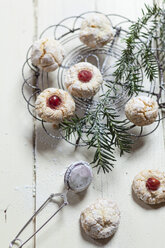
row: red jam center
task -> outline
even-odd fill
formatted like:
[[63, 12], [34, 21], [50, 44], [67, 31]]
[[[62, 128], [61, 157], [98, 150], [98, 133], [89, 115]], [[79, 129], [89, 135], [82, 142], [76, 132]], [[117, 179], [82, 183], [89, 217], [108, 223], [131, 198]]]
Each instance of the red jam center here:
[[57, 107], [61, 104], [61, 100], [58, 96], [54, 95], [49, 98], [47, 103], [50, 108], [52, 109], [56, 109], [56, 107]]
[[150, 190], [154, 191], [158, 189], [160, 185], [160, 181], [155, 178], [149, 178], [146, 183], [146, 187]]
[[78, 74], [78, 79], [83, 82], [89, 82], [91, 80], [92, 76], [93, 76], [91, 72], [87, 70], [81, 70]]

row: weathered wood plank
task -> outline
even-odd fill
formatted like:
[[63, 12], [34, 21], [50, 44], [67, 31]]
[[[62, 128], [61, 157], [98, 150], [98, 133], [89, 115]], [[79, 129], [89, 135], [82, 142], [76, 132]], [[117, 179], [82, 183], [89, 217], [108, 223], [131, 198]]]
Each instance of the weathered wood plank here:
[[[84, 148], [80, 148], [75, 152], [74, 147], [68, 144], [64, 141], [54, 141], [50, 138], [46, 136], [39, 123], [35, 122], [37, 126], [36, 139], [36, 186], [33, 179], [34, 159], [32, 152], [33, 146], [32, 138], [33, 132], [33, 123], [25, 108], [25, 104], [20, 93], [21, 77], [18, 73], [24, 60], [25, 52], [32, 41], [32, 37], [40, 34], [42, 30], [48, 26], [56, 23], [66, 17], [79, 14], [88, 10], [96, 10], [108, 13], [118, 13], [134, 20], [140, 15], [144, 1], [127, 0], [126, 2], [106, 0], [88, 1], [79, 0], [79, 1], [72, 0], [68, 1], [64, 0], [34, 1], [33, 6], [30, 1], [25, 5], [24, 1], [19, 1], [19, 4], [9, 0], [4, 3], [4, 10], [0, 16], [5, 24], [12, 26], [11, 32], [7, 33], [7, 37], [16, 37], [12, 39], [12, 50], [10, 47], [10, 42], [9, 38], [2, 43], [2, 55], [5, 61], [8, 57], [8, 64], [11, 69], [9, 75], [6, 68], [3, 64], [2, 83], [2, 92], [6, 91], [11, 99], [16, 99], [9, 102], [9, 107], [5, 109], [6, 94], [1, 94], [1, 112], [5, 117], [6, 121], [1, 123], [1, 161], [5, 163], [5, 168], [2, 163], [0, 170], [0, 182], [1, 188], [5, 188], [0, 197], [0, 231], [3, 235], [2, 244], [6, 247], [17, 231], [32, 213], [35, 201], [32, 198], [32, 193], [33, 185], [37, 190], [36, 195], [37, 207], [53, 192], [59, 192], [63, 190], [63, 176], [68, 164], [78, 160], [82, 160], [91, 161], [92, 153]], [[92, 185], [85, 194], [75, 195], [70, 196], [70, 205], [64, 209], [37, 235], [37, 247], [43, 248], [56, 246], [57, 247], [95, 247], [101, 245], [98, 241], [93, 241], [84, 235], [79, 226], [79, 216], [81, 211], [90, 203], [94, 201], [99, 197], [106, 197], [114, 199], [118, 204], [121, 211], [121, 224], [117, 233], [108, 243], [104, 242], [101, 247], [124, 248], [132, 248], [147, 247], [145, 248], [163, 247], [164, 241], [163, 235], [165, 215], [163, 207], [157, 209], [146, 206], [138, 201], [132, 196], [131, 185], [134, 175], [144, 168], [157, 168], [164, 169], [164, 150], [163, 129], [161, 124], [158, 130], [151, 135], [138, 141], [135, 146], [131, 154], [124, 156], [117, 161], [115, 169], [108, 175], [98, 174], [94, 171], [94, 179]], [[37, 227], [39, 227], [51, 214], [57, 208], [56, 204], [52, 202], [37, 218]], [[17, 81], [17, 87], [15, 85], [9, 88], [8, 84], [8, 80]], [[17, 119], [14, 110], [20, 111]], [[12, 118], [12, 126], [8, 120], [9, 116]], [[6, 47], [10, 48], [8, 53], [4, 52]], [[7, 208], [7, 221], [5, 224], [5, 216]], [[29, 243], [26, 247], [36, 247]], [[2, 30], [6, 31], [6, 27], [2, 26]], [[149, 0], [144, 3], [151, 3], [151, 0]], [[8, 149], [10, 156], [7, 156]], [[27, 19], [24, 17], [28, 15]]]
[[[30, 217], [34, 210], [33, 188], [33, 121], [26, 108], [26, 105], [21, 93], [22, 78], [21, 71], [22, 66], [25, 60], [26, 51], [32, 42], [33, 38], [33, 6], [32, 1], [19, 1], [8, 0], [6, 1], [1, 1], [0, 16], [1, 42], [1, 75], [0, 110], [1, 114], [0, 135], [0, 155], [1, 159], [0, 172], [0, 186], [1, 190], [0, 197], [0, 227], [1, 247], [8, 247], [9, 243], [20, 229], [26, 220]], [[29, 231], [31, 233], [33, 229], [31, 224]]]
[[[38, 235], [37, 246], [43, 248], [54, 244], [58, 247], [92, 247], [99, 246], [99, 242], [93, 241], [86, 237], [81, 231], [79, 224], [79, 216], [82, 209], [99, 197], [106, 197], [114, 199], [118, 203], [121, 210], [121, 224], [119, 230], [109, 243], [104, 243], [103, 247], [109, 247], [109, 245], [114, 248], [120, 247], [127, 248], [132, 247], [137, 248], [141, 247], [154, 248], [157, 243], [157, 247], [161, 247], [164, 241], [163, 236], [163, 224], [160, 220], [165, 217], [163, 208], [155, 209], [144, 205], [132, 197], [131, 186], [133, 177], [141, 170], [145, 168], [158, 168], [163, 169], [164, 159], [164, 154], [163, 131], [161, 124], [159, 128], [153, 135], [139, 140], [136, 144], [131, 154], [124, 156], [117, 161], [115, 169], [108, 175], [99, 174], [98, 176], [95, 174], [93, 183], [86, 194], [74, 196], [71, 200], [73, 203], [65, 209]], [[40, 205], [46, 196], [52, 192], [57, 192], [62, 190], [63, 184], [63, 176], [67, 165], [72, 162], [83, 159], [89, 161], [91, 156], [90, 152], [85, 149], [79, 149], [75, 152], [73, 147], [62, 141], [57, 142], [52, 146], [52, 140], [44, 136], [43, 132], [38, 126], [37, 137], [37, 205]], [[39, 25], [39, 30], [48, 26], [68, 16], [81, 13], [87, 10], [96, 10], [108, 13], [118, 13], [134, 20], [141, 14], [141, 10], [144, 6], [144, 0], [136, 1], [129, 0], [125, 2], [118, 1], [104, 1], [98, 0], [94, 2], [90, 1], [56, 1], [49, 1], [49, 4], [43, 1], [39, 1], [39, 10], [38, 15]], [[37, 220], [38, 225], [52, 213], [55, 208], [55, 204], [51, 203], [42, 215]], [[145, 1], [145, 3], [152, 4], [151, 0]], [[158, 227], [159, 225], [159, 231], [156, 231]], [[49, 12], [49, 16], [45, 15]]]

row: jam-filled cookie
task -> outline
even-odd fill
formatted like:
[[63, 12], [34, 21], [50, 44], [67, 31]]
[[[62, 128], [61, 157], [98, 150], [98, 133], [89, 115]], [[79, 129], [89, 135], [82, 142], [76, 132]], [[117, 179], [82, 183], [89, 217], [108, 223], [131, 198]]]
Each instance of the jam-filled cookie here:
[[103, 82], [103, 79], [101, 74], [98, 68], [95, 66], [87, 62], [80, 62], [82, 63], [78, 63], [70, 67], [71, 68], [67, 71], [65, 79], [65, 84], [70, 94], [76, 97], [83, 98], [88, 98], [93, 96], [99, 91], [100, 87]]
[[69, 118], [69, 117], [73, 116], [73, 115], [75, 111], [75, 103], [71, 96], [70, 97], [69, 93], [63, 90], [55, 88], [48, 88], [41, 92], [37, 99], [35, 103], [35, 108], [37, 113], [39, 117], [48, 122], [51, 122], [57, 125], [65, 119]]
[[136, 96], [138, 97], [131, 98], [127, 103], [125, 107], [125, 113], [127, 118], [133, 123], [138, 126], [143, 126], [151, 124], [155, 121], [158, 115], [158, 106], [157, 102], [153, 99], [149, 97], [145, 96]]
[[88, 206], [81, 214], [80, 219], [81, 225], [84, 230], [86, 234], [95, 239], [102, 239], [107, 238], [113, 235], [116, 231], [119, 225], [120, 219], [120, 212], [118, 208], [117, 204], [110, 200], [103, 199], [99, 199], [94, 203]]
[[52, 39], [47, 38], [43, 38], [34, 42], [34, 43], [32, 46], [31, 58], [32, 64], [36, 66], [46, 72], [50, 72], [56, 70], [62, 62], [64, 58], [64, 50], [62, 46], [59, 41]]
[[137, 196], [137, 197], [143, 201], [148, 204], [156, 204], [160, 203], [165, 202], [165, 172], [162, 172], [158, 170], [144, 170], [137, 175], [135, 176], [132, 187], [134, 192]]
[[98, 48], [102, 47], [109, 42], [113, 38], [112, 29], [111, 25], [107, 17], [101, 14], [92, 14], [83, 20], [81, 24], [79, 36], [80, 40], [89, 47], [92, 48]]

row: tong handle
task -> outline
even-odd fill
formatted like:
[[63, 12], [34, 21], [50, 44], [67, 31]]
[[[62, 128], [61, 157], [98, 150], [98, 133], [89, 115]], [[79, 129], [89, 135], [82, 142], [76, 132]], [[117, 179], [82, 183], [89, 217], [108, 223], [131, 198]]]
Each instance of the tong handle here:
[[[51, 194], [46, 200], [38, 209], [27, 222], [19, 232], [12, 242], [10, 243], [9, 248], [13, 248], [14, 245], [16, 245], [19, 247], [17, 248], [21, 248], [30, 240], [47, 224], [63, 207], [67, 205], [68, 205], [67, 196], [67, 192], [69, 191], [67, 191], [63, 193]], [[30, 224], [34, 217], [36, 217], [41, 210], [55, 197], [57, 197], [60, 196], [64, 201], [63, 203], [55, 213], [40, 227], [26, 240], [23, 243], [21, 239], [19, 239], [20, 234], [24, 231], [26, 227]]]

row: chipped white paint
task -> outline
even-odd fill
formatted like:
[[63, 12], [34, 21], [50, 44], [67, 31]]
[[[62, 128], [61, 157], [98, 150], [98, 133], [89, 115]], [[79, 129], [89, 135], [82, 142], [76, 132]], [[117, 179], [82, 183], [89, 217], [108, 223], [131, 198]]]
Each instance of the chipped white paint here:
[[[27, 50], [33, 39], [33, 6], [31, 1], [17, 1], [11, 0], [9, 1], [1, 1], [0, 16], [0, 28], [4, 38], [1, 39], [1, 78], [0, 109], [1, 114], [0, 135], [0, 190], [0, 235], [1, 239], [0, 243], [0, 247], [8, 247], [10, 241], [21, 226], [33, 212], [34, 203], [32, 188], [25, 188], [25, 185], [32, 187], [33, 163], [33, 140], [33, 124], [32, 119], [27, 113], [24, 100], [21, 94], [21, 87], [22, 81], [21, 68], [25, 59], [25, 51]], [[32, 247], [33, 241], [28, 245]], [[32, 231], [32, 226], [29, 227]]]
[[[38, 123], [32, 120], [28, 113], [20, 91], [22, 81], [21, 74], [21, 69], [27, 49], [38, 36], [44, 28], [59, 21], [65, 17], [78, 14], [90, 10], [96, 10], [108, 13], [118, 13], [134, 20], [140, 15], [144, 2], [152, 4], [152, 0], [129, 0], [125, 1], [117, 0], [69, 0], [37, 0], [21, 1], [8, 0], [1, 1], [0, 16], [0, 23], [1, 31], [6, 38], [1, 40], [1, 84], [0, 111], [2, 116], [0, 134], [0, 152], [1, 156], [0, 175], [0, 185], [1, 189], [0, 200], [0, 247], [8, 247], [9, 242], [19, 230], [32, 213], [34, 208], [38, 207], [50, 193], [63, 191], [63, 175], [68, 165], [78, 160], [85, 160], [90, 161], [93, 154], [85, 148], [78, 149], [75, 153], [75, 149], [64, 141], [56, 141], [52, 144], [52, 139], [46, 136]], [[36, 242], [31, 242], [25, 247], [30, 248], [63, 247], [81, 248], [87, 247], [91, 248], [99, 246], [117, 248], [136, 248], [143, 247], [148, 248], [163, 247], [165, 241], [164, 234], [164, 228], [165, 214], [164, 207], [153, 208], [142, 203], [132, 195], [131, 186], [134, 176], [143, 169], [164, 169], [164, 133], [162, 123], [158, 130], [150, 136], [139, 140], [133, 149], [132, 153], [119, 158], [115, 168], [109, 175], [98, 174], [94, 170], [94, 180], [86, 193], [70, 195], [70, 205], [65, 209], [38, 234]], [[86, 206], [95, 201], [98, 197], [111, 198], [117, 202], [121, 213], [121, 222], [118, 231], [111, 240], [100, 243], [89, 238], [80, 230], [79, 217], [81, 212]], [[52, 202], [37, 218], [37, 227], [56, 210], [56, 204]], [[35, 225], [29, 227], [28, 234], [32, 233], [35, 229]]]

